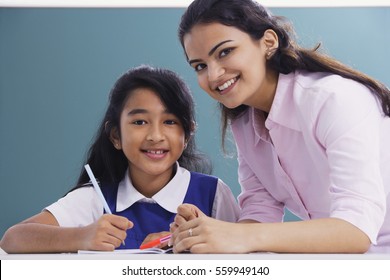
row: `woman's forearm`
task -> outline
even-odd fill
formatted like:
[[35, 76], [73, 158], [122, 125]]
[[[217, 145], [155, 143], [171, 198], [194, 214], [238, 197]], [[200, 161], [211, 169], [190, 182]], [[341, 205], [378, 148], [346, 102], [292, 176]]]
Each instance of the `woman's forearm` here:
[[324, 218], [315, 220], [294, 222], [274, 223], [266, 223], [250, 224], [246, 225], [249, 231], [245, 242], [249, 242], [253, 245], [251, 251], [262, 251], [294, 253], [363, 253], [367, 251], [371, 243], [367, 235], [355, 226], [343, 220], [334, 218]]

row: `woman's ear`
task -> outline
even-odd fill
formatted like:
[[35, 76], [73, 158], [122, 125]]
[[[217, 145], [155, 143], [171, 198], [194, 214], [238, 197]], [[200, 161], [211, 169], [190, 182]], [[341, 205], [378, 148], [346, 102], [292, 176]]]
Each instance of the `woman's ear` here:
[[[122, 148], [120, 139], [119, 132], [117, 128], [118, 127], [112, 127], [110, 130], [109, 136], [110, 140], [115, 148], [118, 150], [121, 150]], [[106, 122], [106, 126], [107, 128], [107, 124]]]
[[264, 33], [262, 40], [264, 43], [266, 50], [266, 55], [267, 59], [269, 59], [279, 47], [279, 40], [278, 36], [275, 31], [271, 29], [267, 29]]

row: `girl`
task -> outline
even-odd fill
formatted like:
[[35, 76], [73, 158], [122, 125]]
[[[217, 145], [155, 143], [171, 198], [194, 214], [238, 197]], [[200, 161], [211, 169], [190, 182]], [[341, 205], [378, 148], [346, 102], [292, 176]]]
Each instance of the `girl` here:
[[52, 252], [75, 252], [79, 250], [113, 250], [117, 248], [138, 248], [148, 234], [152, 234], [153, 238], [166, 234], [175, 215], [177, 207], [184, 202], [197, 205], [203, 212], [217, 219], [233, 222], [237, 219], [238, 207], [230, 190], [222, 181], [214, 177], [195, 172], [210, 172], [210, 167], [207, 161], [197, 152], [193, 135], [195, 129], [194, 104], [188, 88], [178, 75], [168, 70], [142, 66], [130, 70], [118, 79], [110, 94], [109, 105], [98, 131], [96, 139], [89, 151], [87, 162], [100, 182], [100, 186], [113, 214], [104, 214], [102, 203], [89, 182], [88, 174], [83, 168], [76, 188], [70, 191], [67, 195], [48, 207], [42, 212], [8, 229], [1, 241], [0, 246], [9, 253]]
[[[309, 253], [339, 253], [390, 252], [390, 145], [390, 91], [383, 84], [314, 50], [303, 49], [294, 42], [290, 35], [291, 28], [279, 17], [271, 15], [264, 7], [251, 0], [195, 0], [183, 15], [179, 29], [179, 36], [189, 64], [194, 68], [201, 88], [221, 104], [224, 132], [230, 124], [237, 147], [239, 167], [238, 173], [242, 191], [239, 197], [241, 212], [238, 224], [228, 223], [205, 217], [197, 207], [186, 205], [180, 207], [172, 229], [177, 229], [173, 235], [174, 251], [179, 252], [188, 249], [197, 253], [244, 253], [258, 251]], [[296, 214], [302, 221], [282, 223], [284, 206]]]

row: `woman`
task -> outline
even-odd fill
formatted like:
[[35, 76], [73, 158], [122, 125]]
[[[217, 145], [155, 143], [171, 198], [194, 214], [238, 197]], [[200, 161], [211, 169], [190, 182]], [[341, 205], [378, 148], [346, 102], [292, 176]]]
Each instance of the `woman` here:
[[[243, 253], [259, 251], [310, 253], [343, 253], [390, 252], [390, 211], [389, 207], [390, 171], [390, 118], [390, 91], [383, 84], [318, 52], [318, 48], [310, 50], [299, 47], [291, 37], [292, 28], [283, 22], [282, 18], [271, 15], [264, 7], [251, 0], [195, 0], [183, 15], [179, 29], [179, 37], [189, 63], [196, 72], [200, 87], [221, 105], [224, 137], [228, 124], [231, 128], [237, 147], [239, 166], [239, 179], [242, 189], [239, 199], [241, 210], [239, 223], [226, 223], [207, 217], [196, 207], [188, 204], [180, 207], [171, 230], [175, 230], [172, 241], [175, 253], [188, 249], [195, 253]], [[295, 222], [282, 222], [284, 206], [303, 220]]]

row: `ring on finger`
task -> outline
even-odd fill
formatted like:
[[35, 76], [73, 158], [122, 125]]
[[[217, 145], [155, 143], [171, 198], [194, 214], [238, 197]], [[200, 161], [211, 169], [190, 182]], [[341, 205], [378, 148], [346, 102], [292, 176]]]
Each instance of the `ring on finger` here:
[[189, 238], [190, 237], [194, 236], [193, 235], [193, 230], [191, 227], [188, 231]]

